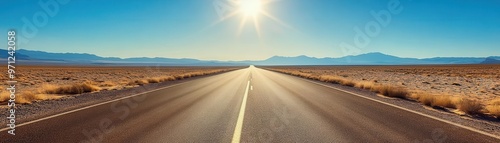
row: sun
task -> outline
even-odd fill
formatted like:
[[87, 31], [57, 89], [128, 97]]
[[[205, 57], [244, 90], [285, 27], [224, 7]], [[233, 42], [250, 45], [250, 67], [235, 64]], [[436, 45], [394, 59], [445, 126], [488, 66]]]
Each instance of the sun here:
[[[223, 9], [223, 11], [230, 10], [232, 11], [228, 14], [224, 16], [220, 18], [220, 20], [213, 24], [211, 25], [214, 25], [225, 20], [235, 16], [240, 15], [242, 19], [241, 20], [238, 30], [237, 35], [240, 35], [242, 31], [245, 27], [246, 23], [249, 22], [253, 23], [253, 24], [258, 35], [258, 37], [261, 37], [260, 23], [262, 18], [270, 19], [279, 24], [288, 28], [292, 28], [277, 18], [270, 14], [267, 10], [268, 9], [267, 5], [278, 0], [227, 0], [231, 2], [231, 6], [225, 5], [222, 6], [226, 8], [229, 7], [228, 9]], [[234, 6], [236, 7], [231, 7]]]
[[245, 16], [249, 16], [254, 17], [261, 13], [262, 9], [262, 4], [261, 0], [240, 0], [239, 5], [240, 12]]

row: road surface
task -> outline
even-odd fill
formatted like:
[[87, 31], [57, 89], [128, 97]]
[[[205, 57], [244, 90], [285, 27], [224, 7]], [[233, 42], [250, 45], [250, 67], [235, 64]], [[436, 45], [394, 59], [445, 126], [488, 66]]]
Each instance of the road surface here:
[[33, 122], [16, 128], [16, 136], [9, 136], [6, 131], [2, 131], [0, 142], [399, 142], [500, 142], [497, 138], [493, 137], [414, 113], [325, 86], [319, 85], [303, 79], [252, 67], [244, 69], [190, 81], [128, 98], [95, 106]]

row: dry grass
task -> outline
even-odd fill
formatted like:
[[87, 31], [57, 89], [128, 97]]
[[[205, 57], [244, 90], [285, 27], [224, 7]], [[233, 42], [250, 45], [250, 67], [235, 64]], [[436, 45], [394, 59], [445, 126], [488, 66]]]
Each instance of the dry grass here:
[[436, 106], [450, 108], [457, 108], [457, 104], [459, 103], [460, 99], [461, 98], [449, 96], [443, 95], [437, 95], [439, 96], [435, 96], [433, 102], [432, 100], [431, 106]]
[[390, 97], [394, 97], [399, 98], [406, 99], [409, 94], [409, 93], [405, 88], [401, 87], [392, 86], [388, 85], [375, 85], [377, 86], [372, 86], [370, 90], [377, 93]]
[[344, 85], [344, 86], [355, 87], [366, 89], [368, 89], [374, 92], [379, 93], [386, 96], [393, 97], [402, 98], [406, 98], [409, 93], [405, 88], [395, 86], [383, 85], [375, 85], [374, 82], [365, 82], [367, 81], [360, 82], [356, 82], [352, 80], [340, 76], [330, 75], [319, 75], [319, 76], [309, 73], [303, 73], [299, 71], [295, 71], [279, 70], [273, 69], [273, 71], [275, 71], [283, 73], [310, 79], [317, 80], [330, 83]]
[[136, 85], [144, 85], [149, 83], [148, 80], [142, 79], [137, 79], [139, 80], [134, 80], [129, 82], [127, 85], [131, 86]]
[[459, 102], [458, 106], [457, 106], [459, 110], [464, 112], [470, 115], [482, 115], [484, 112], [484, 106], [480, 101], [471, 99], [464, 98]]
[[2, 91], [4, 90], [0, 91], [0, 102], [4, 102], [10, 99], [10, 92], [6, 91]]
[[434, 96], [429, 94], [425, 94], [419, 93], [420, 94], [416, 94], [411, 97], [411, 98], [415, 99], [419, 102], [423, 104], [428, 106], [432, 106], [433, 104]]
[[457, 108], [457, 104], [459, 103], [460, 99], [461, 98], [451, 96], [449, 95], [435, 95], [423, 92], [420, 92], [413, 94], [409, 97], [412, 99], [414, 99], [419, 102], [425, 105], [433, 107], [453, 108]]
[[[353, 81], [342, 77], [329, 75], [321, 75], [320, 77], [319, 75], [319, 80], [325, 82], [333, 83], [335, 84], [339, 84], [352, 87], [355, 86], [356, 83]], [[307, 77], [311, 77], [313, 76], [307, 75]]]
[[156, 78], [151, 78], [147, 79], [147, 83], [157, 83], [161, 82], [161, 79], [158, 77], [154, 77]]
[[497, 117], [495, 118], [500, 118], [500, 97], [498, 97], [490, 101], [488, 105], [485, 108], [488, 114], [489, 113], [491, 115]]
[[355, 87], [363, 89], [372, 89], [370, 88], [374, 87], [375, 83], [374, 82], [362, 81], [361, 82], [357, 82], [355, 85]]
[[176, 80], [180, 80], [184, 79], [184, 75], [174, 75], [174, 77]]
[[64, 96], [55, 95], [45, 94], [41, 94], [33, 92], [22, 92], [16, 99], [16, 103], [23, 104], [31, 104], [33, 100], [34, 101], [45, 100], [50, 100], [62, 98]]
[[38, 100], [43, 98], [42, 96], [38, 96], [38, 95], [32, 92], [23, 92], [22, 94], [16, 97], [16, 103], [26, 104], [30, 104], [33, 101]]
[[100, 87], [111, 87], [116, 86], [116, 83], [115, 83], [111, 81], [105, 81], [99, 84]]
[[[49, 100], [62, 98], [62, 96], [52, 95], [44, 94], [40, 94], [36, 92], [30, 91], [26, 91], [19, 94], [16, 94], [15, 103], [22, 104], [29, 104], [33, 102], [31, 101], [42, 100]], [[7, 102], [10, 98], [10, 92], [6, 91], [2, 91], [0, 94], [0, 102]]]
[[175, 77], [171, 76], [166, 76], [162, 77], [162, 80], [165, 81], [174, 81], [175, 79]]
[[84, 93], [97, 91], [101, 90], [101, 88], [97, 86], [91, 84], [85, 83], [79, 83], [75, 84], [62, 86], [58, 86], [56, 85], [46, 84], [42, 85], [42, 87], [39, 93], [44, 94], [80, 94]]
[[[486, 107], [486, 111], [485, 108], [484, 104], [480, 101], [467, 98], [463, 98], [455, 97], [448, 95], [434, 95], [422, 92], [418, 93], [414, 94], [410, 97], [414, 99], [415, 99], [419, 102], [425, 105], [433, 107], [441, 107], [448, 108], [457, 109], [467, 114], [472, 115], [483, 115], [488, 111], [493, 115], [497, 116], [500, 115], [499, 108], [494, 108], [496, 107], [500, 107], [493, 104], [487, 108]], [[500, 106], [500, 98], [496, 104]], [[489, 108], [490, 110], [487, 109]]]

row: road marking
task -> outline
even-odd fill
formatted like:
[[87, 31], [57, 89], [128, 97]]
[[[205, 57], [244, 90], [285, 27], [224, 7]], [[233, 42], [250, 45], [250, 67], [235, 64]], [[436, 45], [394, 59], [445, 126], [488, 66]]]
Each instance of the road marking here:
[[243, 122], [245, 111], [247, 98], [249, 90], [250, 85], [250, 81], [248, 81], [247, 84], [244, 95], [243, 100], [241, 105], [240, 110], [237, 121], [235, 129], [233, 134], [232, 143], [240, 143], [241, 134]]
[[[301, 77], [296, 77], [302, 80], [315, 84], [323, 86], [329, 88], [344, 92], [350, 94], [366, 99], [376, 102], [386, 105], [396, 108], [406, 111], [416, 114], [433, 119], [439, 121], [453, 125], [469, 130], [473, 132], [479, 133], [496, 139], [500, 139], [500, 136], [497, 136], [493, 134], [486, 132], [470, 127], [453, 122], [436, 117], [426, 114], [412, 110], [408, 109], [395, 105], [388, 103], [375, 99], [368, 97], [355, 93], [341, 89], [337, 88], [327, 85], [306, 79], [300, 78]], [[296, 76], [289, 75], [287, 76], [291, 76], [294, 77]], [[279, 73], [282, 74], [284, 73]]]
[[[187, 82], [184, 82], [172, 85], [165, 87], [160, 88], [144, 92], [135, 94], [117, 99], [112, 100], [96, 104], [88, 106], [73, 110], [65, 112], [50, 116], [42, 118], [27, 122], [17, 125], [16, 124], [16, 128], [30, 124], [53, 118], [64, 115], [79, 111], [102, 105], [118, 101], [125, 99], [131, 98], [137, 96], [142, 95], [153, 92], [176, 86], [183, 85], [183, 84], [190, 83], [190, 81], [185, 81]], [[8, 127], [0, 129], [0, 132], [6, 131], [10, 129], [11, 128]]]

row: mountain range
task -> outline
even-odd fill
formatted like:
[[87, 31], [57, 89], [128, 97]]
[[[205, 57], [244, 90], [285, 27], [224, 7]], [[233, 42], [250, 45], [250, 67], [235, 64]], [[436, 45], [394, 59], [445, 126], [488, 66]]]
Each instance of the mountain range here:
[[[230, 61], [208, 61], [184, 58], [180, 59], [154, 57], [156, 58], [143, 57], [131, 58], [101, 57], [93, 54], [81, 53], [53, 53], [21, 49], [16, 51], [16, 55], [17, 64], [36, 65], [51, 64], [58, 65], [128, 65], [132, 66], [145, 65], [178, 66], [205, 66], [258, 65], [408, 65], [431, 64], [500, 64], [500, 56], [480, 57], [445, 57], [425, 58], [421, 59], [415, 58], [404, 58], [376, 52], [337, 58], [317, 58], [305, 56], [305, 55], [293, 57], [274, 56], [264, 60]], [[8, 55], [6, 50], [0, 49], [3, 54], [0, 54], [0, 60], [5, 61]]]

